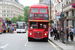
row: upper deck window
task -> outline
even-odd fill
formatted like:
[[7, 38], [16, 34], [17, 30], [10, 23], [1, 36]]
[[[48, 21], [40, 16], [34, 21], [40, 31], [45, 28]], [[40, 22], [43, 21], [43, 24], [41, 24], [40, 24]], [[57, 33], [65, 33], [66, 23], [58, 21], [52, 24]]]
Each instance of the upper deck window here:
[[38, 8], [32, 8], [31, 11], [33, 13], [38, 13]]
[[43, 8], [41, 8], [40, 11], [40, 13], [47, 13], [47, 9]]

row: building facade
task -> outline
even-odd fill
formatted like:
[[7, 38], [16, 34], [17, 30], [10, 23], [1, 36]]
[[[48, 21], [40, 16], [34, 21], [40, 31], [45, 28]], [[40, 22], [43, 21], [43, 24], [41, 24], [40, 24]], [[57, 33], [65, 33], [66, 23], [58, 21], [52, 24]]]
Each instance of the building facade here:
[[53, 5], [54, 3], [53, 9], [53, 13], [54, 17], [53, 18], [54, 22], [54, 26], [57, 27], [57, 22], [59, 22], [60, 15], [62, 11], [62, 4], [61, 0], [53, 0]]
[[[72, 4], [75, 3], [75, 0], [63, 0], [63, 13], [65, 17], [75, 17], [75, 8], [72, 7]], [[75, 29], [75, 20], [69, 20], [68, 22], [67, 20], [67, 25], [68, 27], [73, 26], [74, 26]]]
[[7, 17], [11, 19], [13, 17], [17, 17], [18, 15], [22, 15], [23, 17], [24, 13], [24, 9], [23, 11], [24, 6], [21, 4], [20, 4], [18, 0], [0, 0], [0, 17], [6, 18]]
[[[39, 4], [46, 5], [48, 6], [49, 10], [49, 18], [50, 16], [50, 0], [39, 0]], [[54, 15], [53, 17], [53, 2], [51, 0], [51, 17], [53, 20]]]

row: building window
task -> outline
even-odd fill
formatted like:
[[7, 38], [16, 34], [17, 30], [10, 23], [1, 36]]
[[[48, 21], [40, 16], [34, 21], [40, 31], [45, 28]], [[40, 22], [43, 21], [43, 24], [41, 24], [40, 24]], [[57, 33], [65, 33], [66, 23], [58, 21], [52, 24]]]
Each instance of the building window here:
[[7, 13], [7, 17], [10, 17], [9, 13], [8, 15]]
[[13, 17], [13, 15], [10, 16]]
[[7, 16], [5, 15], [7, 14], [2, 14], [3, 17]]
[[10, 12], [13, 13], [13, 11]]
[[75, 20], [72, 20], [72, 24], [75, 29]]
[[13, 7], [10, 8], [13, 9]]
[[12, 1], [14, 0], [10, 0]]
[[74, 16], [74, 10], [72, 10], [72, 16]]
[[68, 3], [69, 2], [66, 2], [66, 6]]
[[10, 7], [7, 7], [7, 9], [10, 9]]
[[66, 16], [68, 16], [68, 12], [66, 12]]
[[2, 6], [2, 9], [5, 9], [5, 6]]
[[10, 13], [10, 11], [7, 11], [7, 13]]
[[67, 28], [69, 24], [69, 23], [68, 19], [67, 22]]
[[3, 9], [2, 13], [6, 13], [5, 9], [4, 11]]
[[2, 4], [5, 4], [5, 2], [2, 2]]

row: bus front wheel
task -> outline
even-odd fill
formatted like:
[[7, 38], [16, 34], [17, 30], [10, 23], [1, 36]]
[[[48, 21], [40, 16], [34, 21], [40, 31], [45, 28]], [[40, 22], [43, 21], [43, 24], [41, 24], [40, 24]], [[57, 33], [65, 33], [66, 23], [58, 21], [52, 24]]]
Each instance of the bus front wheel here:
[[44, 40], [47, 42], [48, 42], [48, 37]]
[[28, 41], [31, 41], [30, 37], [28, 37]]
[[1, 32], [0, 34], [2, 34]]

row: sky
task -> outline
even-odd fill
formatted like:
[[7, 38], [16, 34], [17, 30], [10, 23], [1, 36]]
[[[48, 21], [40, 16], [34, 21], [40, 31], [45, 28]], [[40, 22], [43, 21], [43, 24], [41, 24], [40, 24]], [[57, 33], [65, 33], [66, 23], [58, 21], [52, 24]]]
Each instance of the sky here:
[[39, 0], [19, 0], [20, 3], [25, 6], [31, 6], [31, 5], [39, 3]]

